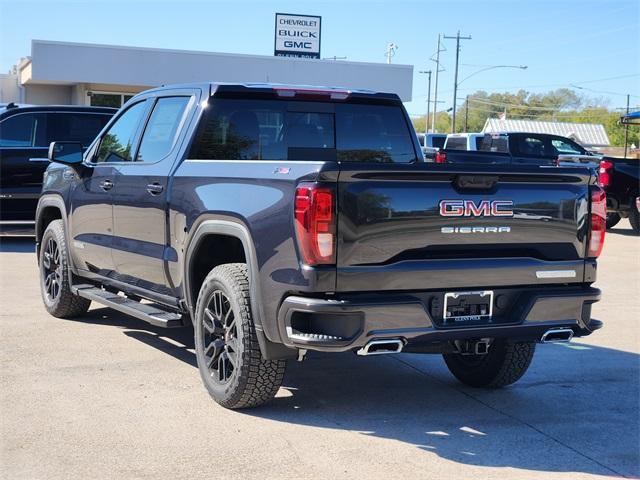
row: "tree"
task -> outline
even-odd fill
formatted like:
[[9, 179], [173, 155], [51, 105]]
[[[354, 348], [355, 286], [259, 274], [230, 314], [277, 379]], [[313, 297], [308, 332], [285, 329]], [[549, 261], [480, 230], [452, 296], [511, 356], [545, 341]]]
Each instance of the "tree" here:
[[[584, 97], [567, 88], [563, 88], [543, 93], [531, 93], [521, 89], [515, 93], [488, 93], [484, 91], [478, 91], [467, 96], [457, 112], [456, 132], [465, 131], [465, 119], [467, 132], [480, 132], [488, 118], [497, 118], [501, 113], [506, 113], [507, 118], [533, 120], [603, 124], [612, 146], [624, 146], [624, 126], [618, 124], [620, 112], [611, 110], [603, 99]], [[437, 114], [436, 128], [438, 132], [451, 132], [451, 116], [444, 111]], [[629, 144], [640, 145], [640, 132], [638, 127], [629, 127]], [[418, 132], [424, 132], [424, 117], [414, 119], [414, 126]]]

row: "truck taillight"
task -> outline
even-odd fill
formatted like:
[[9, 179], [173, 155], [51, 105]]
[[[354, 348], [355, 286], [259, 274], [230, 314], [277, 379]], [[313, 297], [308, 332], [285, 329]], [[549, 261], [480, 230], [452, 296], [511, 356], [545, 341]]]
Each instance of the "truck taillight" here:
[[601, 160], [598, 171], [598, 184], [602, 187], [606, 187], [610, 185], [611, 179], [611, 170], [613, 167], [613, 163], [609, 161], [605, 160]]
[[587, 256], [594, 258], [599, 256], [603, 248], [606, 228], [606, 195], [603, 189], [598, 186], [590, 186], [591, 199], [590, 228], [588, 239], [588, 247]]
[[333, 189], [319, 186], [314, 184], [301, 184], [296, 188], [295, 201], [295, 228], [299, 247], [304, 263], [308, 265], [335, 264], [335, 246], [336, 222], [334, 194]]
[[441, 164], [446, 163], [446, 153], [444, 152], [438, 151], [435, 155], [434, 159], [435, 163], [439, 163]]

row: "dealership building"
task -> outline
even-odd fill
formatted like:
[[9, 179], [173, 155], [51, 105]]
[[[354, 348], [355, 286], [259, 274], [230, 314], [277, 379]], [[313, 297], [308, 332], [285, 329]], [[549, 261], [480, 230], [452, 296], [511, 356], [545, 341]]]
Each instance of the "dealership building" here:
[[358, 88], [397, 93], [404, 102], [410, 101], [412, 92], [413, 66], [407, 65], [357, 62], [274, 56], [266, 56], [134, 47], [32, 40], [30, 56], [20, 60], [8, 74], [0, 74], [0, 103], [14, 102], [28, 104], [92, 105], [119, 107], [133, 95], [146, 89], [165, 84], [184, 83], [205, 81], [250, 83], [259, 82], [337, 86], [347, 88]]

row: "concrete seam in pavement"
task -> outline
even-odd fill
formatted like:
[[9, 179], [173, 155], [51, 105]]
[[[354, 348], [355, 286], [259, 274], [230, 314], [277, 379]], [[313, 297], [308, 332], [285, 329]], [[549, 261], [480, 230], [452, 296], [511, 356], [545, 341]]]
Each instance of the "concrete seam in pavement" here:
[[496, 412], [528, 427], [549, 439], [577, 454], [582, 457], [591, 461], [614, 474], [628, 479], [629, 477], [613, 469], [593, 458], [566, 444], [560, 440], [550, 435], [531, 424], [525, 421], [499, 409], [487, 403], [463, 390], [450, 385], [446, 384], [437, 378], [422, 370], [414, 365], [399, 358], [395, 357], [393, 359], [413, 369], [419, 373], [443, 385], [453, 389], [467, 397]]

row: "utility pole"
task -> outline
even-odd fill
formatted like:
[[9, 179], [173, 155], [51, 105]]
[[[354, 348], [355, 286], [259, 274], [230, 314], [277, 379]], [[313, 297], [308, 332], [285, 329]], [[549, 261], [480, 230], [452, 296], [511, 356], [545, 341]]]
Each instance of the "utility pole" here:
[[428, 75], [428, 85], [427, 104], [427, 108], [425, 120], [425, 135], [424, 146], [426, 146], [426, 139], [429, 132], [429, 128], [430, 106], [431, 83], [431, 78], [432, 70], [426, 71], [420, 71], [419, 73]]
[[456, 105], [457, 97], [458, 75], [459, 60], [460, 46], [460, 40], [471, 40], [472, 36], [462, 37], [461, 38], [459, 29], [455, 37], [451, 36], [444, 36], [443, 39], [456, 39], [456, 59], [455, 63], [454, 86], [453, 103], [452, 126], [452, 133], [455, 133], [456, 121]]
[[465, 103], [465, 117], [464, 128], [464, 132], [467, 133], [468, 121], [469, 101], [469, 96], [467, 93]]
[[435, 77], [434, 96], [434, 103], [433, 112], [432, 127], [431, 129], [435, 134], [436, 130], [436, 125], [437, 107], [438, 99], [437, 101], [438, 89], [438, 81], [440, 69], [440, 61], [439, 63], [440, 53], [445, 50], [441, 48], [441, 34], [438, 34], [437, 50], [435, 63], [436, 63]]
[[[629, 127], [628, 122], [625, 126], [625, 139], [624, 141], [625, 145], [624, 152], [624, 156], [625, 160], [627, 158], [628, 140], [628, 131]], [[627, 115], [629, 114], [630, 96], [628, 93], [627, 95], [626, 113]]]

